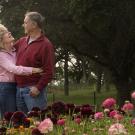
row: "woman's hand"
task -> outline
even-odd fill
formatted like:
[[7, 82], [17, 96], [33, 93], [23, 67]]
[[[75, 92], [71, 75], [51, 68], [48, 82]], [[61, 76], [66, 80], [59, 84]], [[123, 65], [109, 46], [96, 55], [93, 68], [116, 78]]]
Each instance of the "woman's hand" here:
[[32, 74], [37, 73], [42, 73], [44, 71], [40, 68], [33, 68], [32, 70]]

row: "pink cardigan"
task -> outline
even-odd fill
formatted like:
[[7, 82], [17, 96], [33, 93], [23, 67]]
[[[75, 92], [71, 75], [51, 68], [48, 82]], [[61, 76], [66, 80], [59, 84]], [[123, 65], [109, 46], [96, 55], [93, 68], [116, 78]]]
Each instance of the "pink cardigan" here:
[[14, 51], [8, 52], [5, 50], [1, 50], [0, 53], [0, 82], [15, 82], [14, 74], [21, 75], [28, 75], [32, 74], [32, 67], [22, 67], [21, 65], [17, 66], [15, 65], [16, 63], [16, 52]]

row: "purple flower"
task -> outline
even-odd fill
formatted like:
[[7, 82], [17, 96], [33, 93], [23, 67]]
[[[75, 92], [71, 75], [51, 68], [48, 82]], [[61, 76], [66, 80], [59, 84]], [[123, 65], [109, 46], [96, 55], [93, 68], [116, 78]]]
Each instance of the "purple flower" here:
[[6, 130], [8, 130], [4, 127], [0, 127], [0, 135], [6, 135]]
[[79, 113], [81, 109], [82, 106], [75, 106], [74, 111], [75, 114]]
[[19, 125], [22, 125], [24, 117], [25, 119], [26, 117], [26, 116], [23, 112], [19, 111], [15, 112], [14, 113], [12, 116], [11, 120], [13, 123], [14, 127], [19, 127]]
[[28, 113], [28, 117], [39, 117], [40, 116], [38, 112], [36, 111], [31, 111], [29, 112]]
[[6, 121], [10, 121], [11, 118], [13, 114], [13, 112], [5, 112], [4, 115], [4, 117]]
[[74, 112], [75, 106], [74, 104], [66, 104], [65, 108], [66, 106], [66, 111], [68, 114], [72, 114]]
[[64, 103], [60, 101], [53, 103], [52, 106], [52, 113], [56, 115], [64, 114], [65, 112], [65, 110], [66, 108]]
[[25, 118], [24, 117], [23, 122], [24, 127], [28, 128], [30, 125], [30, 119], [29, 118]]
[[38, 128], [35, 128], [33, 129], [31, 134], [34, 135], [45, 135], [41, 133]]
[[84, 117], [90, 117], [88, 116], [93, 115], [92, 107], [89, 105], [83, 105], [81, 109], [81, 116]]

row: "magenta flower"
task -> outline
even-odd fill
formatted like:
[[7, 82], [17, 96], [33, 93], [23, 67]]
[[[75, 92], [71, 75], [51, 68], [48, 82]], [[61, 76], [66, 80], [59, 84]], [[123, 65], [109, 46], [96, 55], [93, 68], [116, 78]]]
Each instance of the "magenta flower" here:
[[116, 110], [114, 110], [110, 112], [109, 115], [112, 119], [117, 113], [118, 115], [118, 111]]
[[94, 119], [98, 120], [103, 118], [104, 116], [103, 112], [98, 112], [94, 114]]
[[131, 120], [131, 124], [135, 125], [135, 118]]
[[74, 121], [78, 124], [80, 124], [81, 120], [81, 118], [75, 118]]
[[65, 119], [59, 119], [57, 122], [57, 124], [61, 126], [65, 125]]
[[134, 109], [134, 105], [132, 103], [128, 102], [129, 103], [125, 103], [122, 108], [123, 111], [126, 112], [132, 111]]
[[134, 92], [133, 91], [131, 95], [132, 99], [134, 99], [135, 101], [135, 91]]
[[107, 108], [110, 109], [114, 108], [115, 103], [116, 105], [116, 100], [113, 98], [107, 98], [107, 99], [103, 101], [102, 106], [103, 108]]
[[49, 132], [53, 130], [53, 125], [52, 121], [48, 118], [46, 119], [39, 124], [38, 129], [40, 132], [44, 134]]
[[118, 121], [123, 119], [123, 115], [119, 114], [115, 114], [113, 118]]
[[134, 90], [131, 94], [131, 96], [135, 101], [135, 92]]

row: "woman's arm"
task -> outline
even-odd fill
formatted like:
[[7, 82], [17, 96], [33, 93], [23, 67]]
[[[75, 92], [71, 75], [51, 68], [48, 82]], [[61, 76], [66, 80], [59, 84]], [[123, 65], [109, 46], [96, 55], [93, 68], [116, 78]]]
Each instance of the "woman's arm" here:
[[11, 61], [6, 57], [7, 56], [2, 53], [0, 53], [0, 66], [9, 72], [19, 75], [29, 75], [33, 73], [40, 73], [42, 70], [40, 68], [26, 67], [21, 66], [17, 66]]

